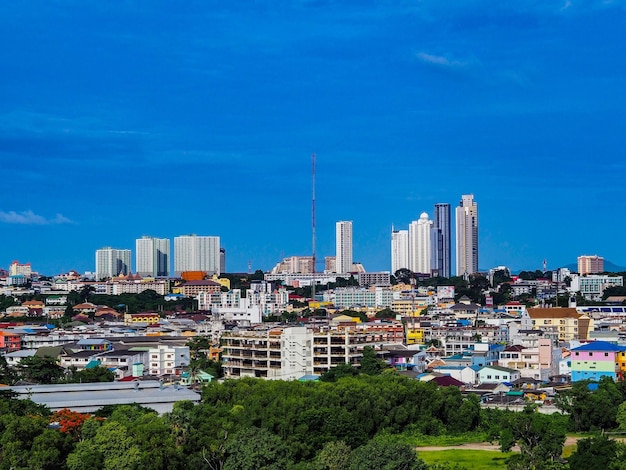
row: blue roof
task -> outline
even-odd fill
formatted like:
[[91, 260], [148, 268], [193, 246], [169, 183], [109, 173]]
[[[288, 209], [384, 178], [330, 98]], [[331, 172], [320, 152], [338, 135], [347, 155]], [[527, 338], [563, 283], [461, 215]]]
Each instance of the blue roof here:
[[617, 345], [609, 342], [603, 341], [596, 341], [584, 344], [576, 348], [571, 349], [571, 351], [592, 351], [617, 352], [626, 351], [626, 347]]

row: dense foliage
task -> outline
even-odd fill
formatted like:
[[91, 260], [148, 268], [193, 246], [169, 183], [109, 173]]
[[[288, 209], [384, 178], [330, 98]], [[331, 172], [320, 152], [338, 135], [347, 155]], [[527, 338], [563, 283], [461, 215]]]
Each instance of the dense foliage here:
[[[464, 397], [457, 388], [437, 388], [434, 384], [406, 378], [389, 371], [377, 374], [374, 355], [371, 374], [335, 374], [334, 381], [306, 382], [267, 381], [252, 379], [209, 383], [202, 391], [202, 403], [178, 402], [171, 413], [160, 415], [138, 405], [107, 406], [93, 416], [63, 410], [54, 414], [28, 400], [17, 400], [10, 392], [0, 393], [0, 469], [179, 469], [196, 468], [219, 469], [297, 469], [301, 470], [402, 469], [421, 470], [459, 467], [430, 466], [420, 460], [416, 443], [426, 435], [445, 437], [484, 433], [499, 443], [502, 450], [519, 449], [507, 464], [508, 468], [545, 470], [591, 468], [624, 469], [625, 446], [602, 436], [583, 440], [568, 462], [561, 458], [566, 429], [578, 420], [568, 415], [542, 415], [533, 405], [518, 413], [505, 410], [482, 409], [476, 396]], [[576, 386], [566, 400], [573, 410], [589, 397]], [[610, 383], [601, 383], [595, 404], [606, 404], [604, 394], [615, 398]], [[590, 414], [580, 421], [596, 427], [607, 418], [602, 414]], [[624, 407], [618, 404], [615, 408], [614, 427], [624, 425]], [[622, 385], [613, 384], [618, 391]]]

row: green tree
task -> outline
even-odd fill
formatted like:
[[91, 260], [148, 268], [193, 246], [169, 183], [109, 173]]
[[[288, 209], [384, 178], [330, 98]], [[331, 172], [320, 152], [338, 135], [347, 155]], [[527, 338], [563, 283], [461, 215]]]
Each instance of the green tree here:
[[377, 438], [371, 440], [362, 446], [353, 451], [349, 468], [351, 470], [426, 470], [428, 467], [424, 462], [418, 459], [415, 451], [412, 446], [405, 444], [399, 442], [393, 438]]
[[386, 366], [385, 362], [377, 357], [376, 352], [374, 348], [370, 346], [366, 346], [363, 350], [361, 361], [360, 371], [365, 374], [370, 375], [378, 375], [384, 370]]
[[65, 374], [65, 370], [57, 364], [56, 359], [48, 356], [40, 357], [37, 355], [23, 358], [16, 367], [18, 375], [22, 380], [35, 382], [41, 384], [50, 384], [58, 382]]
[[576, 451], [572, 454], [568, 460], [569, 464], [571, 470], [588, 470], [594, 468], [600, 468], [605, 469], [618, 468], [624, 454], [624, 444], [618, 442], [604, 435], [597, 436], [580, 440], [577, 443]]
[[97, 367], [81, 369], [82, 370], [76, 370], [76, 368], [70, 369], [70, 375], [67, 380], [68, 383], [84, 383], [107, 382], [113, 382], [115, 379], [115, 373], [107, 368], [102, 366], [97, 366]]
[[289, 454], [289, 450], [282, 439], [276, 435], [262, 428], [251, 427], [233, 436], [226, 446], [227, 457], [222, 470], [235, 470], [284, 469], [288, 468], [293, 462]]
[[551, 416], [541, 414], [536, 411], [536, 406], [530, 404], [522, 412], [506, 415], [501, 428], [499, 440], [502, 452], [510, 451], [515, 444], [519, 445], [521, 453], [511, 458], [508, 465], [508, 469], [541, 469], [548, 462], [557, 462], [560, 458], [565, 440], [565, 430], [563, 425]]
[[359, 374], [359, 370], [350, 364], [342, 363], [337, 366], [333, 367], [324, 373], [320, 376], [320, 380], [324, 382], [335, 382], [339, 379], [345, 377], [355, 376]]
[[350, 463], [352, 449], [343, 441], [331, 441], [326, 443], [317, 456], [317, 461], [322, 469], [327, 470], [348, 470]]

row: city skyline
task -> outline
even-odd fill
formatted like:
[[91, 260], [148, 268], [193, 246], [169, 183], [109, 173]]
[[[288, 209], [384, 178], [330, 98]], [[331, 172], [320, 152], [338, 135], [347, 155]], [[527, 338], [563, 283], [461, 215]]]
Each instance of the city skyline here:
[[626, 199], [623, 163], [626, 56], [622, 39], [626, 11], [622, 2], [523, 2], [496, 4], [484, 1], [399, 3], [259, 2], [248, 5], [209, 1], [181, 8], [163, 1], [115, 4], [74, 2], [63, 4], [38, 1], [0, 4], [0, 37], [7, 45], [0, 72], [0, 163], [5, 183], [5, 196], [0, 204], [0, 267], [20, 259], [41, 273], [94, 270], [93, 252], [103, 246], [131, 248], [144, 233], [171, 240], [180, 233], [217, 233], [228, 254], [227, 271], [269, 270], [285, 255], [311, 255], [311, 152], [316, 152], [316, 215], [318, 260], [335, 252], [334, 225], [337, 220], [353, 220], [353, 259], [372, 271], [390, 269], [389, 227], [405, 227], [438, 202], [456, 203], [460, 194], [473, 194], [480, 203], [480, 270], [504, 264], [513, 270], [554, 268], [575, 262], [580, 253], [599, 253], [615, 264], [626, 265], [626, 256], [619, 244], [608, 242], [607, 229], [580, 230], [581, 214], [590, 214], [593, 221], [611, 221], [610, 232], [622, 232], [626, 223], [615, 216]]

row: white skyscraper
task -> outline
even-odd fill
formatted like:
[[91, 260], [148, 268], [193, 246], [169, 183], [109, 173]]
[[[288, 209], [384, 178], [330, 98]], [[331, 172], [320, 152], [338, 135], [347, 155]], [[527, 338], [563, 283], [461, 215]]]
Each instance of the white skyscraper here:
[[353, 260], [352, 251], [352, 221], [340, 221], [336, 223], [336, 273], [348, 273], [352, 271]]
[[128, 275], [131, 269], [131, 250], [124, 250], [114, 249], [110, 247], [106, 247], [96, 251], [96, 280], [100, 280], [113, 277], [121, 274]]
[[409, 269], [415, 273], [429, 274], [431, 271], [431, 235], [432, 221], [428, 219], [428, 214], [423, 212], [418, 221], [413, 221], [409, 227]]
[[477, 204], [474, 200], [472, 195], [463, 195], [459, 205], [456, 209], [456, 276], [462, 276], [472, 274], [478, 272], [478, 211]]
[[163, 238], [156, 238], [146, 236], [136, 240], [136, 271], [143, 277], [169, 276], [170, 266], [170, 240]]
[[176, 276], [180, 276], [182, 272], [189, 271], [203, 271], [212, 274], [220, 274], [220, 237], [214, 236], [205, 236], [190, 235], [174, 237], [174, 270]]
[[408, 230], [396, 230], [392, 229], [391, 250], [392, 274], [401, 269], [409, 269], [409, 234]]

